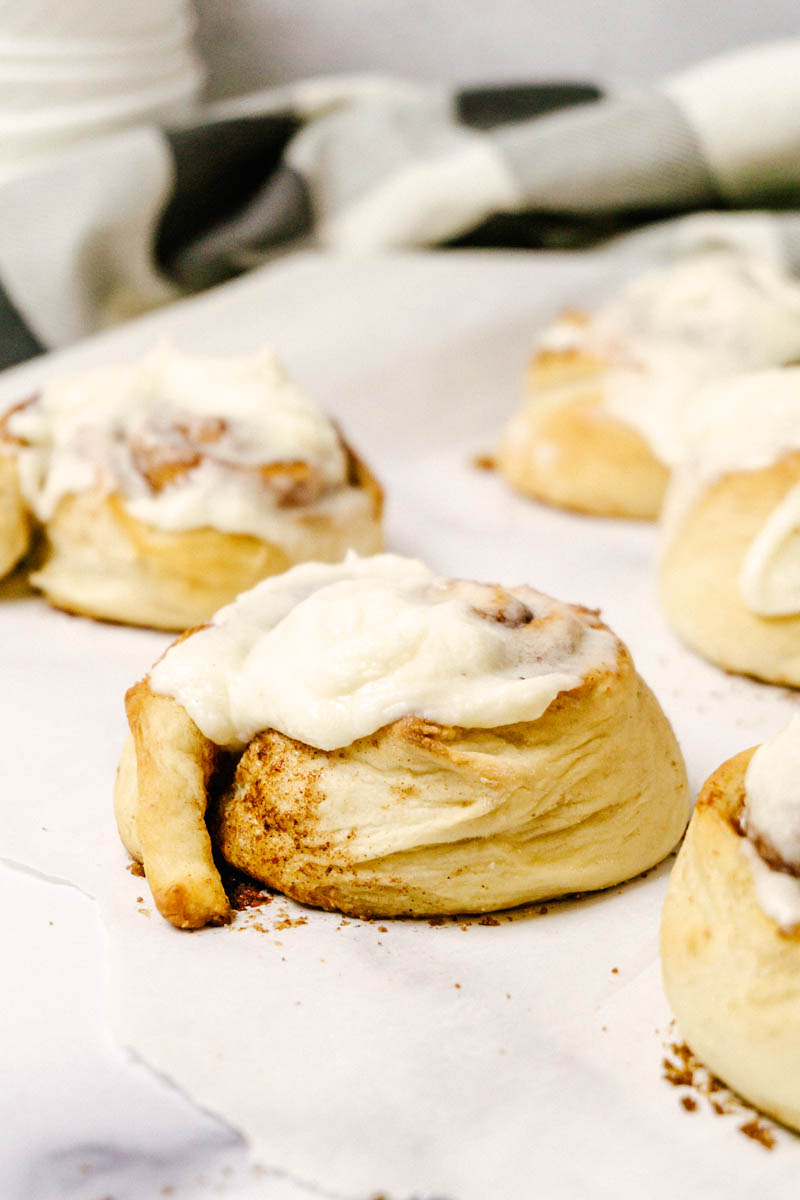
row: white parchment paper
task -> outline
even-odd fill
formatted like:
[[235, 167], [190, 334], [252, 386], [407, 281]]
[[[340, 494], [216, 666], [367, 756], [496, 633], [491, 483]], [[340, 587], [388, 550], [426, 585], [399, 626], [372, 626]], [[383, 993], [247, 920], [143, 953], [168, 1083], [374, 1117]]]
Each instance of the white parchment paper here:
[[[232, 927], [189, 934], [174, 931], [154, 912], [144, 881], [130, 874], [113, 825], [110, 790], [125, 727], [121, 696], [170, 640], [162, 635], [85, 621], [52, 611], [15, 578], [0, 587], [4, 776], [0, 855], [78, 887], [95, 899], [107, 933], [107, 1019], [116, 1039], [247, 1138], [255, 1160], [331, 1192], [354, 1197], [600, 1197], [747, 1196], [793, 1185], [800, 1163], [800, 1143], [783, 1133], [771, 1154], [736, 1132], [736, 1120], [686, 1112], [660, 1074], [670, 1018], [658, 979], [658, 921], [669, 864], [607, 893], [480, 922], [361, 922], [304, 909], [282, 899], [239, 916]], [[309, 256], [260, 273], [72, 350], [9, 373], [0, 382], [0, 405], [30, 393], [48, 373], [138, 354], [166, 334], [187, 350], [245, 351], [271, 341], [302, 384], [334, 414], [388, 488], [388, 547], [423, 557], [440, 572], [533, 587], [596, 607], [625, 640], [675, 726], [695, 788], [723, 759], [779, 730], [798, 709], [794, 694], [722, 674], [685, 651], [668, 632], [657, 609], [653, 579], [655, 532], [649, 526], [580, 518], [542, 508], [509, 493], [498, 477], [470, 465], [475, 452], [490, 449], [501, 422], [514, 405], [533, 330], [562, 304], [588, 303], [643, 263], [642, 250], [584, 255], [413, 255], [359, 263]], [[32, 932], [33, 951], [47, 960], [53, 932]]]

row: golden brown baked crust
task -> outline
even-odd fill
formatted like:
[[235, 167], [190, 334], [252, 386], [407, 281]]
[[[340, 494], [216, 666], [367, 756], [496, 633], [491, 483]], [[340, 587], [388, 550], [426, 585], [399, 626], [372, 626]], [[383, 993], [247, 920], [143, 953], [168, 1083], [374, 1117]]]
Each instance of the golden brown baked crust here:
[[672, 628], [688, 646], [724, 669], [753, 676], [770, 682], [800, 686], [800, 616], [762, 617], [746, 608], [740, 592], [739, 579], [745, 555], [767, 518], [793, 486], [800, 482], [800, 452], [792, 452], [764, 469], [725, 475], [706, 487], [673, 530], [669, 530], [659, 569], [659, 589], [663, 610]]
[[0, 578], [9, 573], [26, 553], [30, 544], [31, 529], [26, 507], [19, 485], [17, 466], [15, 460], [0, 448]]
[[[214, 844], [232, 865], [303, 902], [362, 916], [484, 912], [568, 893], [606, 887], [639, 873], [662, 859], [678, 841], [688, 818], [688, 792], [682, 756], [666, 718], [621, 645], [617, 666], [588, 675], [580, 687], [560, 695], [538, 720], [492, 729], [447, 728], [417, 717], [404, 718], [339, 750], [324, 752], [270, 730], [256, 736], [241, 756], [231, 787], [210, 808]], [[146, 782], [126, 762], [118, 777], [117, 811], [122, 839], [136, 857], [139, 842], [149, 879], [148, 855], [134, 786], [143, 791]], [[152, 772], [162, 754], [163, 727], [153, 720], [147, 761]], [[146, 681], [134, 689], [140, 706], [157, 700]], [[150, 830], [154, 840], [169, 836], [153, 816]], [[175, 923], [175, 907], [165, 908], [155, 895], [160, 910]], [[203, 905], [191, 903], [198, 924]]]
[[506, 428], [496, 455], [499, 469], [517, 490], [542, 502], [586, 514], [651, 520], [658, 516], [669, 474], [667, 469], [655, 456], [642, 436], [602, 406], [606, 364], [578, 350], [543, 351], [534, 357], [527, 376], [527, 397]]
[[[94, 617], [169, 630], [182, 630], [207, 621], [218, 609], [261, 580], [295, 564], [282, 548], [254, 536], [226, 533], [209, 527], [172, 533], [146, 525], [129, 514], [119, 496], [93, 492], [66, 496], [45, 528], [45, 560], [30, 580], [57, 607]], [[364, 464], [351, 452], [353, 482], [365, 494], [364, 512], [358, 520], [345, 523], [321, 512], [304, 512], [302, 505], [292, 510], [292, 518], [303, 531], [319, 561], [339, 561], [350, 547], [368, 554], [382, 549], [381, 525], [382, 489]]]
[[[209, 923], [218, 924], [230, 920], [230, 908], [214, 860], [205, 818], [208, 784], [216, 763], [217, 749], [202, 735], [184, 709], [171, 698], [154, 694], [146, 683], [138, 683], [126, 694], [126, 708], [135, 750], [137, 799], [135, 819], [125, 821], [129, 846], [134, 844], [139, 850], [156, 906], [165, 918], [180, 928], [196, 928]], [[118, 775], [118, 791], [131, 786], [129, 760]], [[118, 797], [117, 811], [126, 812], [126, 798]]]
[[754, 751], [750, 749], [725, 762], [704, 785], [670, 880], [662, 918], [661, 948], [664, 988], [686, 1041], [712, 1072], [757, 1107], [793, 1127], [800, 1128], [800, 932], [784, 934], [756, 901], [750, 867], [743, 853], [737, 819], [744, 803], [744, 773]]

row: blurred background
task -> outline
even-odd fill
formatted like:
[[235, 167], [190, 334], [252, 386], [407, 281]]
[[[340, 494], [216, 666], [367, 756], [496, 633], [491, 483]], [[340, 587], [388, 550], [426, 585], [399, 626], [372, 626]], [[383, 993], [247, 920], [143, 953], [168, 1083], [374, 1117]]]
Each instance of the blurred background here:
[[302, 248], [367, 253], [429, 247], [580, 248], [664, 218], [706, 211], [782, 209], [795, 217], [758, 235], [793, 268], [800, 266], [800, 49], [796, 6], [787, 0], [721, 4], [716, 0], [559, 0], [303, 0], [39, 0], [27, 5], [0, 0], [0, 367], [18, 362]]
[[428, 82], [471, 84], [544, 78], [588, 78], [602, 82], [646, 82], [705, 57], [758, 41], [795, 35], [800, 24], [797, 5], [790, 0], [734, 0], [728, 4], [712, 0], [506, 0], [354, 0], [195, 0], [199, 23], [197, 43], [208, 70], [208, 96], [219, 97], [328, 72], [380, 71]]

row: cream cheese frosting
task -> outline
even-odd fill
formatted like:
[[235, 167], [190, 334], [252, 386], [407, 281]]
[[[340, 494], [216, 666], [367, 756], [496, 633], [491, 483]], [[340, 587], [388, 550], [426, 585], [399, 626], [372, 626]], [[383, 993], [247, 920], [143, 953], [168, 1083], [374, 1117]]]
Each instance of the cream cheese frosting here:
[[[698, 390], [683, 426], [684, 457], [672, 478], [662, 514], [665, 545], [678, 532], [682, 519], [705, 488], [711, 483], [727, 474], [764, 469], [791, 451], [800, 450], [800, 367], [794, 366], [747, 373], [730, 379], [713, 381]], [[766, 617], [789, 615], [800, 612], [800, 486], [790, 489], [756, 534], [743, 559], [738, 582], [741, 599], [751, 612]]]
[[216, 614], [210, 625], [170, 648], [149, 675], [152, 691], [175, 697], [210, 741], [238, 749], [267, 727], [326, 751], [342, 747], [412, 713], [446, 725], [485, 728], [538, 719], [560, 692], [578, 687], [589, 671], [616, 662], [620, 644], [611, 632], [575, 610], [526, 587], [509, 588], [441, 579], [421, 562], [389, 554], [363, 558], [351, 553], [342, 564], [304, 564], [259, 584]]
[[800, 613], [800, 483], [789, 490], [777, 507], [773, 510], [747, 550], [742, 566], [739, 579], [740, 593], [747, 608], [757, 615], [768, 617], [788, 616]]
[[758, 843], [792, 869], [800, 872], [800, 717], [795, 717], [787, 728], [755, 751], [745, 774], [745, 806], [742, 823], [748, 837], [741, 844], [751, 868], [757, 901], [762, 908], [785, 932], [800, 927], [800, 877], [771, 866], [757, 847]]
[[672, 466], [685, 455], [683, 428], [698, 387], [709, 380], [785, 363], [800, 357], [800, 286], [769, 263], [728, 247], [687, 257], [635, 280], [585, 322], [567, 316], [544, 333], [538, 348], [558, 352], [571, 349], [596, 357], [606, 365], [602, 402], [608, 411], [639, 431], [661, 461]]
[[46, 522], [64, 497], [96, 488], [120, 495], [127, 510], [141, 521], [164, 530], [184, 530], [208, 526], [232, 533], [251, 534], [284, 544], [292, 511], [258, 471], [266, 465], [304, 463], [314, 472], [315, 490], [302, 509], [359, 506], [365, 499], [347, 483], [347, 453], [334, 426], [289, 379], [271, 350], [248, 357], [187, 356], [162, 345], [138, 364], [104, 368], [47, 383], [40, 395], [8, 416], [5, 429], [13, 440], [22, 491], [35, 516]]

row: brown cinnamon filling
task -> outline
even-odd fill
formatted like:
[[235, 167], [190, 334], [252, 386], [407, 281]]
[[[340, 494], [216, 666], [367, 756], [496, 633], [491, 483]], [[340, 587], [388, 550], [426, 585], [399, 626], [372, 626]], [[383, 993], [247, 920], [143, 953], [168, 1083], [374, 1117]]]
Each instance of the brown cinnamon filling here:
[[462, 580], [445, 580], [437, 583], [437, 589], [447, 592], [454, 591], [469, 604], [470, 610], [481, 619], [495, 622], [513, 629], [528, 625], [536, 619], [533, 612], [526, 604], [500, 585], [494, 584], [485, 584]]
[[[197, 467], [205, 457], [229, 470], [244, 472], [258, 477], [272, 495], [273, 502], [279, 507], [302, 507], [313, 503], [325, 492], [327, 485], [319, 472], [311, 464], [299, 459], [274, 462], [254, 466], [233, 462], [209, 451], [228, 429], [228, 424], [222, 417], [183, 418], [171, 424], [165, 438], [157, 440], [152, 433], [131, 441], [131, 461], [153, 492], [158, 493]], [[348, 459], [348, 476], [356, 472], [355, 457], [345, 448]]]
[[530, 624], [534, 619], [534, 615], [531, 609], [524, 603], [501, 588], [493, 589], [496, 594], [496, 602], [488, 606], [472, 607], [472, 611], [483, 619], [490, 620], [510, 628], [517, 628]]
[[788, 862], [764, 839], [758, 834], [753, 831], [745, 831], [746, 835], [762, 860], [773, 870], [800, 879], [800, 866]]
[[4, 441], [13, 445], [21, 446], [27, 444], [26, 440], [15, 435], [9, 430], [9, 423], [13, 416], [26, 408], [35, 402], [38, 398], [38, 394], [35, 394], [22, 401], [17, 403], [5, 412], [0, 418], [0, 442]]
[[754, 830], [746, 828], [745, 811], [746, 803], [743, 791], [736, 809], [729, 819], [730, 824], [738, 836], [748, 839], [760, 857], [770, 869], [800, 879], [800, 864], [793, 864], [784, 859], [774, 848], [770, 843]]
[[310, 504], [319, 499], [326, 489], [325, 482], [317, 471], [307, 462], [300, 460], [294, 460], [263, 465], [257, 469], [262, 480], [271, 492], [278, 507], [298, 507]]
[[131, 444], [131, 458], [134, 466], [147, 482], [151, 490], [158, 493], [189, 471], [198, 466], [203, 456], [201, 451], [183, 446], [157, 445], [137, 441]]

